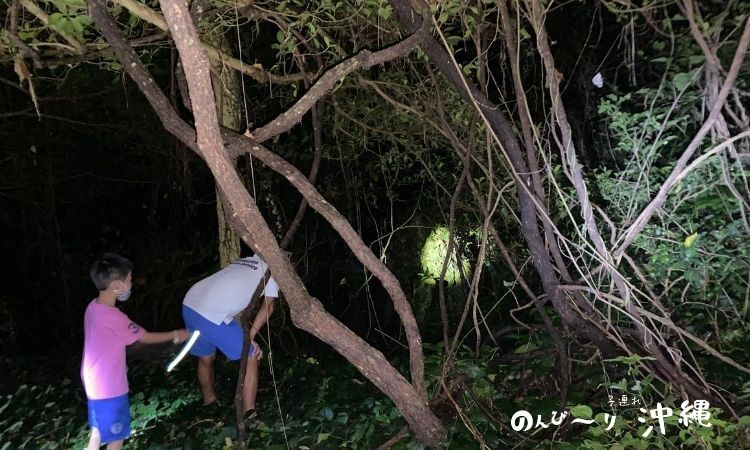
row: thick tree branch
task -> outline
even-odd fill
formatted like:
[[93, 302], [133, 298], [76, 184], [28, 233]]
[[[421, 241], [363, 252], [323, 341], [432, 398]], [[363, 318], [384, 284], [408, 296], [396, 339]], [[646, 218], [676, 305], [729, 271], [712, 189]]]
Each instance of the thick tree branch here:
[[362, 240], [357, 232], [335, 207], [329, 203], [325, 199], [301, 172], [282, 158], [261, 145], [253, 144], [245, 137], [225, 130], [224, 134], [229, 155], [249, 153], [261, 160], [264, 164], [284, 177], [302, 194], [309, 204], [314, 209], [326, 219], [342, 238], [362, 264], [378, 278], [394, 303], [394, 308], [402, 321], [407, 338], [410, 351], [410, 362], [412, 381], [419, 392], [426, 397], [423, 381], [424, 373], [422, 344], [418, 327], [409, 304], [397, 278]]
[[[251, 77], [261, 83], [289, 84], [308, 79], [309, 74], [274, 75], [254, 65], [248, 64], [238, 59], [224, 53], [212, 46], [205, 43], [201, 43], [208, 56], [213, 63], [223, 64]], [[168, 31], [167, 24], [162, 15], [137, 0], [112, 0], [116, 3], [121, 5], [134, 15], [164, 31]]]
[[[511, 69], [515, 95], [516, 97], [524, 144], [529, 164], [534, 191], [538, 198], [543, 198], [544, 192], [540, 174], [540, 168], [534, 144], [532, 125], [532, 120], [521, 76], [519, 60], [519, 50], [516, 39], [516, 30], [512, 27], [506, 0], [498, 1], [498, 7], [504, 33], [506, 48], [511, 64]], [[520, 281], [521, 285], [534, 303], [537, 310], [543, 318], [547, 330], [557, 347], [560, 363], [561, 385], [561, 409], [566, 406], [570, 377], [570, 366], [567, 354], [567, 348], [559, 331], [555, 328], [547, 314], [541, 301], [530, 289], [518, 272], [507, 249], [501, 241], [497, 231], [492, 227], [493, 236], [508, 265]], [[551, 222], [546, 220], [547, 214], [543, 214], [542, 221], [547, 242], [554, 261], [563, 278], [568, 281], [570, 277], [560, 251]]]
[[[228, 130], [223, 130], [224, 138], [228, 144], [227, 151], [232, 156], [248, 153], [257, 158], [273, 170], [285, 177], [299, 191], [312, 207], [324, 217], [342, 237], [356, 256], [382, 283], [394, 302], [394, 308], [401, 319], [409, 342], [412, 380], [418, 392], [425, 398], [423, 356], [421, 339], [417, 324], [405, 295], [396, 277], [372, 252], [345, 218], [330, 204], [324, 198], [298, 169], [277, 155], [261, 145], [255, 145], [245, 137]], [[119, 32], [106, 11], [101, 15], [97, 10], [95, 20], [128, 73], [136, 82], [162, 121], [166, 129], [195, 151], [195, 131], [177, 115], [168, 99], [155, 84], [153, 79], [135, 54], [125, 41], [118, 39]], [[92, 0], [91, 5], [98, 3]]]
[[301, 121], [303, 116], [320, 99], [324, 96], [340, 81], [355, 70], [366, 69], [386, 62], [409, 53], [423, 41], [429, 34], [428, 23], [425, 19], [420, 27], [415, 29], [414, 33], [407, 38], [395, 44], [375, 52], [363, 50], [350, 58], [343, 61], [325, 72], [301, 98], [291, 107], [267, 124], [252, 131], [248, 136], [256, 142], [261, 143], [287, 131]]
[[[252, 229], [252, 241], [265, 260], [288, 300], [294, 321], [303, 327], [307, 326], [318, 332], [314, 334], [334, 345], [380, 388], [394, 395], [392, 383], [398, 384], [396, 389], [414, 392], [411, 401], [416, 401], [418, 397], [412, 386], [386, 362], [384, 357], [373, 350], [369, 351], [366, 358], [350, 347], [343, 347], [339, 337], [346, 329], [328, 314], [321, 311], [326, 317], [318, 317], [316, 321], [310, 323], [310, 315], [316, 303], [309, 295], [290, 262], [285, 257], [257, 207], [245, 188], [224, 148], [214, 102], [208, 58], [197, 44], [199, 40], [197, 33], [190, 20], [186, 5], [179, 0], [162, 0], [163, 9], [179, 51], [186, 73], [195, 117], [198, 149], [203, 155], [226, 198], [241, 233], [246, 235]], [[424, 444], [435, 446], [441, 442], [441, 427], [432, 414], [428, 413], [433, 419], [432, 425], [424, 428], [425, 423], [415, 423], [417, 419], [430, 419], [423, 414], [425, 409], [430, 412], [425, 399], [412, 405], [405, 404], [402, 398], [395, 397], [394, 400]], [[337, 333], [325, 332], [325, 325], [338, 328]], [[365, 344], [349, 330], [347, 344], [355, 338]], [[372, 373], [376, 366], [386, 373]]]
[[[580, 315], [558, 288], [559, 280], [537, 225], [536, 208], [537, 203], [530, 193], [532, 184], [527, 163], [524, 159], [512, 126], [499, 107], [493, 103], [474, 86], [467, 81], [443, 46], [430, 36], [423, 41], [420, 45], [432, 62], [453, 86], [462, 99], [477, 108], [484, 118], [506, 153], [513, 169], [513, 175], [519, 179], [516, 185], [521, 215], [521, 228], [530, 250], [533, 264], [540, 276], [545, 292], [555, 308], [568, 325], [594, 342], [604, 355], [611, 355], [613, 350], [610, 341], [601, 332], [602, 327], [598, 322], [596, 313], [591, 305], [583, 300], [574, 298], [575, 305], [584, 315]], [[388, 0], [407, 33], [417, 29], [417, 19], [422, 16], [412, 8], [412, 4], [409, 0]]]
[[[363, 251], [372, 256], [363, 263], [382, 281], [393, 298], [395, 307], [403, 321], [409, 340], [413, 387], [391, 366], [381, 353], [373, 349], [324, 310], [320, 302], [310, 296], [288, 262], [276, 253], [277, 244], [262, 218], [256, 215], [257, 208], [246, 190], [236, 193], [237, 183], [241, 184], [227, 155], [226, 160], [212, 161], [210, 165], [218, 184], [229, 187], [223, 192], [241, 196], [228, 202], [228, 215], [243, 240], [257, 249], [267, 261], [288, 300], [294, 323], [332, 346], [355, 365], [362, 373], [395, 402], [418, 438], [427, 445], [436, 446], [445, 439], [444, 429], [427, 407], [425, 390], [421, 341], [411, 309], [394, 275], [374, 255], [354, 232], [355, 242], [341, 234], [360, 259]], [[179, 117], [134, 52], [122, 38], [102, 0], [89, 0], [91, 15], [117, 55], [126, 71], [135, 81], [159, 116], [166, 129], [205, 159], [207, 155], [214, 157], [214, 153], [204, 153], [198, 147], [194, 130]], [[233, 146], [244, 148], [237, 154], [249, 152], [294, 183], [313, 208], [325, 209], [328, 220], [336, 219], [344, 221], [332, 223], [337, 230], [344, 229], [354, 231], [338, 211], [331, 207], [297, 169], [260, 145], [253, 145], [244, 137], [224, 130], [224, 136]], [[212, 110], [201, 100], [201, 111]], [[251, 236], [248, 230], [257, 228], [260, 234]], [[194, 109], [197, 101], [191, 86]], [[212, 106], [214, 97], [208, 96]], [[372, 258], [378, 263], [373, 267]]]

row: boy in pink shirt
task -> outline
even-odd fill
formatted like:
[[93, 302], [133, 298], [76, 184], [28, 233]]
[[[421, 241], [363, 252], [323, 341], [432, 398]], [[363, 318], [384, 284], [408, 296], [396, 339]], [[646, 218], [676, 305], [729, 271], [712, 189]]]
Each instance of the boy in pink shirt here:
[[87, 450], [97, 450], [102, 443], [107, 444], [107, 450], [119, 450], [130, 433], [130, 415], [128, 399], [128, 386], [125, 347], [136, 342], [151, 344], [167, 342], [179, 343], [187, 340], [187, 331], [183, 329], [166, 332], [149, 332], [133, 322], [115, 306], [117, 301], [126, 301], [130, 296], [132, 285], [132, 262], [114, 253], [104, 253], [90, 268], [89, 275], [99, 291], [99, 296], [88, 305], [84, 317], [84, 347], [81, 374], [88, 401], [88, 416], [91, 432]]

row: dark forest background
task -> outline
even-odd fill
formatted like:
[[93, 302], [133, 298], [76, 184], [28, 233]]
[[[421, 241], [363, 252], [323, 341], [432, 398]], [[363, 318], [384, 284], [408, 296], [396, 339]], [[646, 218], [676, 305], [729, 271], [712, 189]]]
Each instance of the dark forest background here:
[[[504, 448], [518, 444], [531, 448], [750, 448], [749, 313], [750, 275], [748, 161], [749, 68], [742, 52], [750, 1], [663, 1], [471, 2], [451, 0], [414, 9], [430, 23], [429, 35], [496, 112], [483, 114], [459, 94], [461, 87], [426, 46], [339, 79], [320, 99], [321, 162], [315, 186], [399, 281], [423, 336], [428, 393], [452, 392], [451, 402], [436, 394], [432, 410], [446, 427], [450, 448]], [[120, 306], [134, 321], [153, 331], [181, 328], [181, 300], [192, 284], [221, 268], [216, 184], [204, 159], [168, 131], [95, 24], [82, 0], [37, 1], [54, 23], [45, 27], [26, 2], [3, 2], [6, 20], [0, 46], [0, 252], [5, 255], [0, 284], [0, 394], [7, 396], [0, 440], [14, 448], [68, 448], [86, 433], [79, 377], [83, 310], [96, 293], [87, 273], [90, 262], [103, 251], [114, 251], [134, 260], [133, 297]], [[296, 102], [327, 70], [364, 49], [382, 49], [411, 35], [402, 11], [422, 2], [323, 2], [205, 2], [207, 14], [196, 21], [200, 35], [224, 53], [280, 78], [265, 82], [224, 65], [228, 78], [213, 73], [216, 90], [234, 101], [241, 133], [271, 122]], [[405, 438], [399, 408], [331, 348], [293, 325], [290, 307], [282, 301], [269, 326], [273, 359], [266, 363], [261, 394], [269, 412], [262, 427], [249, 430], [250, 445], [274, 447], [419, 448], [414, 437]], [[387, 290], [321, 215], [309, 207], [288, 249], [296, 273], [328, 312], [377, 349], [409, 380], [408, 338]], [[173, 379], [160, 373], [174, 348], [136, 348], [129, 354], [138, 433], [129, 448], [218, 448], [237, 439], [228, 421], [212, 418], [203, 426], [189, 360]], [[678, 409], [699, 392], [712, 400], [714, 424], [645, 438], [636, 408], [622, 415], [614, 431], [565, 425], [558, 437], [550, 429], [524, 437], [509, 426], [518, 408], [541, 414], [566, 407], [576, 417], [598, 417], [613, 396], [628, 395], [653, 407], [657, 401]], [[193, 126], [180, 81], [179, 54], [169, 34], [120, 1], [109, 7], [126, 39], [149, 38], [135, 50], [179, 115]], [[277, 241], [282, 239], [300, 205], [300, 192], [258, 159], [244, 154], [233, 163]], [[314, 122], [307, 112], [299, 125], [263, 144], [307, 175], [315, 158]], [[531, 204], [517, 185], [537, 172], [535, 231], [544, 245], [532, 247], [522, 208]], [[633, 226], [665, 185], [669, 193], [619, 252]], [[711, 129], [702, 135], [678, 183], [670, 177], [707, 122]], [[46, 428], [32, 420], [34, 405], [55, 397], [65, 406], [47, 406]], [[223, 392], [230, 403], [236, 367], [228, 363], [220, 368]], [[500, 9], [508, 8], [519, 59], [512, 58]], [[528, 162], [526, 173], [505, 157], [515, 141]], [[598, 328], [567, 313], [565, 305], [604, 324]], [[84, 45], [83, 54], [64, 50], [73, 45], [62, 33]], [[548, 259], [554, 290], [538, 263]], [[556, 91], [546, 61], [561, 74]], [[463, 176], [466, 151], [473, 152], [471, 166]], [[600, 249], [591, 226], [598, 229], [607, 251]], [[572, 158], [561, 142], [569, 130]], [[547, 38], [551, 53], [542, 52], [541, 36]], [[591, 221], [585, 219], [588, 201], [594, 205]], [[146, 6], [160, 15], [158, 2], [145, 2]], [[496, 116], [506, 117], [508, 129], [498, 126]], [[729, 95], [718, 95], [729, 78]], [[486, 201], [497, 207], [488, 219]]]

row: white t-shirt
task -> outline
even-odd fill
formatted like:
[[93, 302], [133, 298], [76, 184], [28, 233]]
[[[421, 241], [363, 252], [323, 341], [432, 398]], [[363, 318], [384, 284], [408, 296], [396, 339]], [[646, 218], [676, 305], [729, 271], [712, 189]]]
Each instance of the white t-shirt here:
[[[263, 275], [267, 267], [266, 262], [255, 256], [238, 259], [223, 269], [193, 285], [186, 295], [183, 304], [217, 325], [231, 322], [234, 316], [244, 310], [248, 305], [259, 283], [263, 281]], [[270, 297], [278, 297], [278, 284], [270, 277], [262, 295]]]

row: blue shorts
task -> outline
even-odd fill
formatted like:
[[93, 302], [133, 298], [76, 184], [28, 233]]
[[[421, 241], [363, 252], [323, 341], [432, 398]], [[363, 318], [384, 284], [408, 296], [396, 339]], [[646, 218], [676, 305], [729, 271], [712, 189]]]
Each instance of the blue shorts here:
[[[217, 348], [230, 360], [239, 360], [241, 353], [244, 333], [241, 325], [235, 318], [228, 324], [223, 322], [218, 325], [210, 321], [192, 309], [183, 305], [183, 317], [185, 325], [189, 332], [196, 330], [200, 331], [200, 335], [193, 346], [190, 350], [190, 354], [199, 357], [209, 356], [214, 354]], [[252, 343], [248, 353], [248, 357], [253, 357], [257, 349]]]
[[98, 428], [101, 438], [101, 443], [108, 443], [126, 439], [130, 434], [131, 416], [129, 408], [128, 395], [125, 394], [120, 396], [112, 398], [96, 400], [88, 399], [88, 420], [91, 428]]

